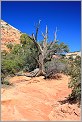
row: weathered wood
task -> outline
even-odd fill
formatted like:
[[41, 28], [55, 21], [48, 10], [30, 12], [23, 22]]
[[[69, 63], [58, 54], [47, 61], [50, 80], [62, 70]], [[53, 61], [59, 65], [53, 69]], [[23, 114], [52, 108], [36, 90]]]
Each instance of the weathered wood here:
[[39, 70], [39, 68], [37, 68], [35, 69], [31, 72], [28, 74], [18, 74], [18, 73], [14, 75], [20, 76], [33, 77], [34, 77], [38, 74]]
[[37, 37], [40, 25], [40, 21], [42, 20], [39, 20], [38, 24], [36, 26], [36, 34], [34, 35], [33, 33], [32, 37], [30, 36], [28, 37], [32, 40], [33, 40], [34, 43], [38, 51], [39, 55], [40, 56], [36, 59], [34, 60], [37, 60], [38, 66], [39, 64], [39, 71], [36, 73], [31, 74], [30, 72], [29, 76], [34, 76], [45, 75], [46, 74], [45, 71], [45, 67], [44, 66], [45, 60], [48, 54], [51, 54], [49, 53], [53, 51], [52, 50], [51, 48], [52, 48], [55, 43], [56, 43], [57, 33], [57, 27], [54, 35], [54, 41], [51, 43], [50, 48], [51, 50], [48, 50], [47, 46], [48, 34], [48, 28], [46, 24], [46, 29], [45, 33], [46, 34], [42, 33], [43, 39], [44, 37], [42, 48], [41, 45], [37, 43]]

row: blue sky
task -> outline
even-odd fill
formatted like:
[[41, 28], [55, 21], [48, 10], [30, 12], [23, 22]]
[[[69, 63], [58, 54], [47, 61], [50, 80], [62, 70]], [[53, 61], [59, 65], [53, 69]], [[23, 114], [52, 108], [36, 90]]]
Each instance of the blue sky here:
[[79, 51], [81, 48], [81, 2], [69, 1], [59, 2], [53, 1], [55, 2], [43, 2], [37, 1], [39, 2], [35, 2], [29, 1], [31, 2], [25, 1], [21, 2], [13, 1], [2, 1], [1, 4], [1, 19], [3, 19], [5, 21], [18, 29], [23, 32], [31, 35], [34, 31], [35, 33], [35, 26], [34, 28], [35, 23], [37, 23], [39, 19], [41, 19], [41, 23], [38, 37], [38, 41], [43, 40], [43, 38], [40, 31], [45, 32], [45, 26], [48, 25], [49, 37], [48, 41], [50, 41], [54, 39], [54, 33], [56, 26], [57, 26], [59, 30], [57, 34], [57, 39], [61, 41], [59, 42], [63, 42], [69, 46], [71, 52], [74, 51]]

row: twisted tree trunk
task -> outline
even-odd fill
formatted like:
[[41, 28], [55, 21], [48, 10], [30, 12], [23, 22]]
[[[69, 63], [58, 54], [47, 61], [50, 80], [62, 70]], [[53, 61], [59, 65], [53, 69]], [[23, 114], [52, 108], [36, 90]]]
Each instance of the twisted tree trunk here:
[[[36, 60], [34, 56], [33, 58], [38, 62], [39, 68], [39, 70], [35, 71], [37, 70], [35, 70], [31, 72], [29, 72], [31, 73], [27, 75], [30, 76], [36, 76], [45, 75], [46, 74], [45, 71], [45, 67], [44, 66], [45, 60], [47, 56], [52, 50], [48, 50], [47, 45], [48, 33], [48, 29], [46, 25], [46, 30], [45, 34], [42, 33], [43, 38], [44, 38], [43, 44], [42, 48], [41, 45], [37, 43], [38, 29], [39, 31], [40, 21], [42, 20], [39, 20], [39, 22], [36, 27], [36, 34], [34, 35], [33, 33], [31, 37], [30, 35], [29, 37], [34, 43], [36, 47], [39, 54], [38, 58]], [[57, 28], [56, 30], [55, 35], [55, 39], [52, 43], [51, 41], [50, 47], [52, 48], [56, 41], [56, 36]]]
[[39, 71], [36, 76], [45, 75], [45, 71], [44, 62], [44, 57], [43, 53], [39, 55]]

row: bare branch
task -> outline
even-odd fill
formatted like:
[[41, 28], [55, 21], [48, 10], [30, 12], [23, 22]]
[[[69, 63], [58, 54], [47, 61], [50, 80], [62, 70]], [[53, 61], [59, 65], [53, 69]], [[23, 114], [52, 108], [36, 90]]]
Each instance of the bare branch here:
[[39, 25], [41, 21], [42, 20], [39, 20]]
[[43, 32], [41, 32], [43, 37], [44, 39], [45, 37], [45, 36]]
[[47, 45], [49, 45], [50, 48], [51, 46], [53, 42], [54, 41], [51, 42]]
[[56, 26], [56, 30], [54, 34], [54, 41], [50, 44], [50, 48], [54, 47], [53, 46], [57, 41], [57, 34], [58, 30]]
[[38, 50], [38, 51], [43, 52], [42, 47], [37, 43], [35, 39], [28, 35], [29, 38], [33, 41], [35, 45]]
[[32, 37], [35, 41], [35, 36], [33, 32], [32, 35]]
[[56, 53], [58, 51], [55, 49], [51, 50], [48, 50], [48, 54], [49, 53], [53, 52]]
[[47, 49], [47, 45], [48, 33], [48, 29], [46, 24], [46, 31], [44, 36], [43, 47], [43, 51], [46, 56]]
[[58, 40], [57, 39], [57, 31], [58, 31], [56, 26], [56, 30], [54, 34], [54, 41]]
[[48, 34], [48, 28], [46, 24], [46, 37]]
[[38, 24], [36, 26], [36, 30], [35, 39], [37, 43], [37, 38], [38, 32], [40, 25], [41, 20], [39, 20]]

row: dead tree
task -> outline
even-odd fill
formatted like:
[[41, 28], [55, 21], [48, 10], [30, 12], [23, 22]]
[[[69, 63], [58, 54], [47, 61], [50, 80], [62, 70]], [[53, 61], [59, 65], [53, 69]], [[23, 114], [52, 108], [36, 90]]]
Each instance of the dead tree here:
[[[29, 37], [34, 43], [36, 47], [38, 52], [38, 56], [37, 59], [34, 60], [37, 60], [39, 66], [39, 70], [36, 74], [35, 76], [45, 75], [45, 67], [44, 66], [45, 60], [48, 54], [49, 56], [51, 52], [56, 52], [56, 50], [54, 49], [52, 50], [53, 45], [57, 42], [57, 27], [55, 32], [54, 35], [54, 41], [51, 42], [49, 46], [50, 48], [49, 49], [47, 48], [48, 44], [47, 42], [48, 38], [48, 28], [46, 24], [46, 29], [45, 33], [46, 34], [42, 33], [43, 38], [44, 38], [42, 47], [37, 41], [38, 32], [40, 25], [40, 21], [41, 21], [40, 19], [36, 27], [36, 34], [34, 35], [33, 33], [31, 37], [30, 35]], [[30, 76], [29, 74], [28, 76]]]

